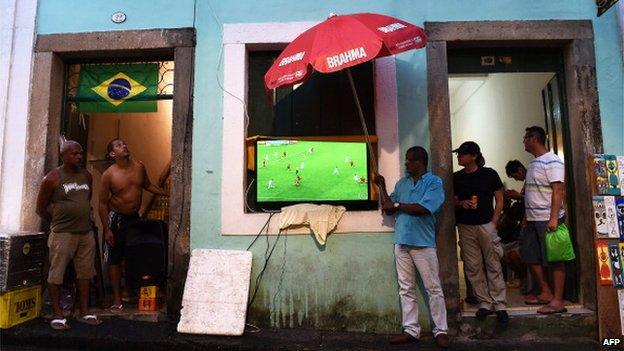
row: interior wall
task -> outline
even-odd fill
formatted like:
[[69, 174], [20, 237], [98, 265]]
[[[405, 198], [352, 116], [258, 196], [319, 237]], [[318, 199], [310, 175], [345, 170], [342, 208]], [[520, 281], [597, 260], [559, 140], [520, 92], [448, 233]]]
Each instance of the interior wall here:
[[[105, 156], [108, 142], [116, 137], [126, 141], [131, 157], [135, 160], [143, 162], [146, 168], [150, 181], [156, 184], [160, 175], [168, 165], [171, 159], [172, 107], [172, 100], [158, 100], [158, 112], [148, 113], [94, 113], [90, 115], [87, 154], [87, 161], [103, 160]], [[96, 168], [93, 162], [89, 162], [88, 168], [93, 176], [93, 185], [94, 195], [91, 203], [94, 209], [98, 208], [98, 197], [100, 186], [101, 171]], [[141, 212], [145, 209], [152, 194], [144, 191]], [[96, 219], [99, 227], [99, 218]]]
[[[555, 74], [552, 73], [498, 73], [483, 75], [457, 76], [449, 77], [449, 85], [452, 137], [453, 148], [458, 147], [462, 142], [470, 140], [479, 144], [487, 166], [496, 170], [507, 188], [521, 190], [523, 184], [505, 176], [505, 166], [508, 161], [517, 159], [527, 166], [533, 156], [524, 150], [522, 140], [526, 127], [535, 125], [545, 127], [545, 121], [541, 91]], [[454, 172], [462, 168], [454, 161]]]

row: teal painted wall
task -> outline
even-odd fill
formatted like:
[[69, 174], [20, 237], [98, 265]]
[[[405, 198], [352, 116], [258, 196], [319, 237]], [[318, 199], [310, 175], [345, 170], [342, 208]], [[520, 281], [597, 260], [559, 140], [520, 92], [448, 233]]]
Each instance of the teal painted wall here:
[[[261, 1], [245, 0], [233, 1], [181, 0], [174, 2], [149, 0], [92, 2], [75, 0], [40, 0], [36, 31], [40, 34], [154, 28], [196, 27], [197, 37], [195, 80], [191, 246], [197, 248], [246, 249], [253, 237], [224, 237], [220, 235], [221, 169], [232, 166], [221, 159], [222, 93], [216, 83], [216, 76], [222, 77], [222, 67], [216, 69], [221, 42], [221, 23], [315, 21], [324, 19], [328, 13], [378, 12], [396, 16], [419, 25], [425, 21], [484, 20], [592, 19], [594, 24], [598, 83], [605, 150], [609, 153], [624, 154], [624, 86], [622, 53], [615, 11], [611, 11], [596, 19], [594, 2], [589, 0], [532, 1], [529, 7], [525, 2], [513, 0], [463, 1], [458, 0], [342, 2], [324, 0], [306, 1], [279, 0]], [[386, 332], [399, 330], [400, 322], [396, 280], [393, 259], [391, 234], [341, 234], [330, 236], [325, 250], [319, 250], [311, 236], [292, 236], [279, 242], [269, 264], [250, 315], [252, 322], [275, 327], [311, 327]], [[429, 146], [427, 110], [426, 59], [424, 49], [397, 55], [397, 73], [400, 138], [401, 151], [415, 144]], [[264, 261], [266, 242], [263, 238], [255, 244], [252, 284]], [[124, 11], [128, 17], [125, 23], [117, 25], [109, 20], [114, 11]], [[428, 318], [421, 312], [421, 322], [428, 327]]]

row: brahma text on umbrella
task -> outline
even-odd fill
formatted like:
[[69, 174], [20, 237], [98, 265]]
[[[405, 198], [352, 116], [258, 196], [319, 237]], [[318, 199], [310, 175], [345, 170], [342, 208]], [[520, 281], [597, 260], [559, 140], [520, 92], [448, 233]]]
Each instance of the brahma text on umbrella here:
[[351, 49], [337, 55], [326, 57], [328, 68], [332, 68], [339, 67], [347, 63], [363, 58], [367, 57], [367, 53], [363, 47]]
[[393, 23], [389, 25], [381, 27], [378, 27], [378, 31], [379, 30], [384, 33], [388, 33], [393, 32], [400, 29], [408, 27], [401, 23], [396, 22], [398, 23]]
[[287, 57], [282, 58], [282, 59], [279, 64], [280, 67], [291, 63], [294, 62], [302, 60], [305, 54], [305, 51], [301, 51], [303, 52], [299, 52]]

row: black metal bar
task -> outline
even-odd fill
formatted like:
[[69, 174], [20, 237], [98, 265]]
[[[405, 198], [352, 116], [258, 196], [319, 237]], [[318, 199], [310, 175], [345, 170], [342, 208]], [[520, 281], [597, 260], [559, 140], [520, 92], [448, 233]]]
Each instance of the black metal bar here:
[[[128, 101], [141, 101], [162, 100], [173, 100], [173, 94], [161, 94], [163, 95], [158, 95], [154, 98], [150, 97], [145, 99], [134, 98]], [[105, 102], [100, 99], [96, 99], [82, 98], [77, 99], [76, 97], [67, 97], [66, 101], [69, 102], [76, 102], [80, 101], [85, 102]]]

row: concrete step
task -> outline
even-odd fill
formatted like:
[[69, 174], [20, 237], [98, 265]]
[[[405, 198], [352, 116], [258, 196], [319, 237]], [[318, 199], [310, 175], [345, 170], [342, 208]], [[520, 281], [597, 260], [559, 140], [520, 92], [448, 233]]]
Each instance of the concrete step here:
[[562, 338], [583, 337], [597, 340], [597, 318], [595, 312], [584, 308], [580, 305], [567, 305], [567, 313], [547, 315], [541, 315], [535, 311], [542, 306], [528, 306], [509, 308], [508, 313], [510, 318], [508, 327], [503, 331], [497, 324], [497, 319], [495, 315], [488, 316], [485, 321], [479, 321], [475, 316], [476, 308], [464, 311], [459, 318], [457, 336], [470, 339], [491, 339], [508, 338], [526, 340], [542, 338]]

